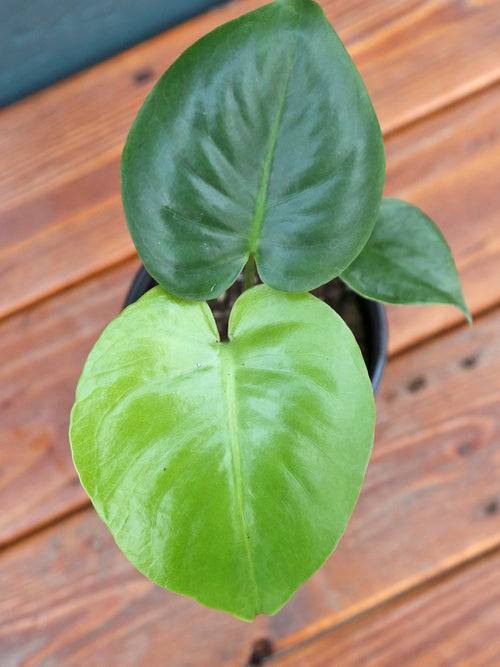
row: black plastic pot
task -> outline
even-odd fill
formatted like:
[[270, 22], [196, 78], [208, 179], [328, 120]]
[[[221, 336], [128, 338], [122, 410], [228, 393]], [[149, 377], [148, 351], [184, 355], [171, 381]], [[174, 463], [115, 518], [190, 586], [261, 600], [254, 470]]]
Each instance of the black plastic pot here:
[[[352, 296], [360, 313], [365, 333], [364, 337], [363, 354], [372, 384], [374, 393], [376, 393], [380, 385], [387, 360], [387, 353], [388, 333], [386, 316], [383, 304], [362, 297], [352, 292]], [[135, 275], [125, 301], [124, 308], [133, 303], [150, 289], [157, 285], [156, 281], [151, 277], [144, 267], [141, 267]], [[348, 287], [345, 288], [350, 291]]]
[[356, 294], [356, 298], [359, 305], [362, 317], [366, 327], [367, 335], [366, 334], [368, 352], [368, 356], [365, 360], [373, 388], [375, 394], [378, 390], [381, 383], [387, 360], [388, 334], [387, 320], [384, 307], [382, 303], [364, 298]]

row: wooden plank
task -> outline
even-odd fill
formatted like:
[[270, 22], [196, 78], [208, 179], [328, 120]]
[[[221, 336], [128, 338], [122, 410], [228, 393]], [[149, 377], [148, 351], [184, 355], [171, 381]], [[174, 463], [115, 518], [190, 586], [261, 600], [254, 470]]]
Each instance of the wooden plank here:
[[[189, 598], [174, 595], [156, 586], [132, 568], [119, 552], [110, 534], [90, 509], [4, 552], [0, 574], [0, 653], [3, 665], [10, 667], [33, 667], [40, 665], [72, 667], [103, 665], [136, 666], [142, 664], [151, 666], [205, 667], [209, 665], [245, 665], [250, 654], [252, 643], [268, 633], [269, 619], [260, 616], [252, 625], [218, 611], [206, 609]], [[294, 604], [280, 614], [290, 633], [325, 611], [321, 604], [321, 591], [311, 581], [307, 589], [309, 596], [315, 591], [311, 601], [304, 592], [299, 593]]]
[[327, 665], [341, 665], [345, 667], [364, 665], [395, 665], [435, 667], [455, 666], [494, 667], [500, 665], [500, 557], [498, 553], [471, 564], [459, 572], [448, 576], [351, 624], [345, 626], [280, 659], [272, 660], [270, 664], [280, 667], [323, 667]]
[[[110, 272], [102, 274], [51, 299], [34, 306], [0, 323], [0, 411], [2, 415], [2, 441], [9, 444], [2, 449], [1, 460], [3, 475], [0, 479], [0, 506], [5, 508], [0, 517], [0, 545], [9, 542], [85, 502], [85, 496], [77, 483], [68, 447], [67, 430], [74, 390], [87, 353], [104, 327], [120, 309], [127, 287], [138, 264], [136, 259]], [[382, 394], [378, 400], [378, 429], [383, 428], [384, 414], [390, 414], [391, 404]], [[404, 368], [412, 369], [411, 356], [404, 360]], [[438, 358], [435, 362], [437, 369], [442, 360]], [[404, 392], [404, 383], [396, 391]], [[397, 322], [391, 331], [397, 333]], [[405, 403], [404, 409], [414, 409]], [[23, 491], [30, 487], [30, 495]], [[394, 373], [392, 364], [388, 373]], [[58, 363], [61, 356], [65, 363]], [[410, 308], [407, 317], [412, 317]]]
[[[238, 0], [214, 10], [16, 105], [0, 112], [0, 277], [5, 288], [0, 295], [0, 316], [9, 314], [133, 254], [119, 201], [119, 160], [126, 133], [153, 80], [193, 41], [221, 23], [262, 4], [263, 0]], [[466, 5], [458, 0], [421, 1], [407, 0], [397, 3], [381, 0], [370, 3], [326, 0], [322, 3], [328, 16], [346, 42], [367, 81], [384, 130], [390, 131], [498, 78], [500, 58], [494, 57], [499, 47], [497, 13], [499, 1]], [[43, 252], [45, 259], [41, 264], [33, 260]]]
[[[3, 287], [0, 297], [0, 319], [32, 304], [85, 278], [136, 255], [135, 249], [127, 229], [122, 210], [120, 196], [115, 196], [65, 220], [41, 230], [33, 237], [0, 251], [0, 279]], [[10, 224], [16, 229], [18, 224], [13, 220]], [[2, 299], [6, 309], [2, 312]]]
[[[475, 315], [500, 302], [500, 282], [494, 279], [500, 265], [500, 189], [497, 184], [500, 171], [500, 84], [488, 89], [413, 125], [404, 131], [392, 135], [386, 143], [387, 167], [386, 192], [390, 195], [400, 197], [419, 206], [435, 220], [451, 245], [460, 275], [467, 303]], [[397, 352], [439, 331], [465, 320], [458, 310], [449, 306], [405, 307], [388, 307], [391, 353]]]
[[[391, 136], [387, 142], [387, 194], [402, 197], [422, 207], [437, 221], [451, 244], [463, 282], [468, 303], [475, 314], [498, 302], [500, 285], [491, 280], [500, 261], [499, 229], [500, 191], [497, 186], [496, 175], [500, 170], [500, 137], [497, 119], [500, 112], [500, 86], [497, 85]], [[93, 211], [72, 218], [69, 228], [63, 223], [39, 232], [33, 240], [5, 247], [2, 269], [4, 289], [2, 293], [7, 301], [12, 295], [18, 305], [28, 305], [34, 288], [39, 296], [50, 293], [55, 275], [59, 275], [61, 288], [65, 276], [72, 275], [72, 280], [84, 277], [81, 272], [102, 270], [110, 261], [118, 261], [123, 254], [127, 256], [134, 251], [121, 214], [121, 205], [118, 197], [105, 201], [103, 190], [107, 177], [105, 170], [89, 174], [85, 187], [96, 203]], [[452, 307], [389, 308], [390, 334], [390, 352], [397, 352], [411, 344], [460, 321], [462, 315]], [[79, 201], [83, 205], [87, 197], [76, 187], [68, 193], [67, 201]], [[37, 219], [35, 209], [28, 206], [21, 217], [25, 221]], [[83, 261], [75, 260], [74, 252], [64, 252], [65, 244], [71, 242]], [[7, 226], [15, 232], [19, 228], [13, 217]]]
[[433, 576], [500, 544], [500, 495], [498, 481], [500, 477], [500, 341], [498, 337], [500, 314], [498, 310], [476, 322], [475, 328], [464, 327], [392, 360], [388, 367], [377, 401], [377, 425], [374, 449], [361, 495], [347, 530], [335, 554], [325, 564], [318, 575], [323, 578], [325, 594], [330, 596], [332, 614], [319, 620], [309, 634], [314, 634], [418, 585]]
[[[0, 653], [16, 665], [55, 664], [59, 666], [105, 664], [135, 665], [139, 663], [175, 665], [242, 664], [252, 641], [261, 636], [269, 637], [277, 648], [285, 648], [345, 621], [500, 544], [500, 499], [498, 485], [500, 470], [500, 310], [482, 318], [472, 330], [466, 326], [391, 361], [378, 400], [378, 426], [374, 452], [358, 505], [336, 552], [281, 612], [272, 618], [259, 618], [255, 625], [244, 624], [203, 608], [184, 598], [159, 590], [129, 566], [92, 510], [81, 513], [3, 551], [0, 578]], [[23, 435], [9, 439], [13, 452], [22, 459]], [[66, 438], [54, 445], [60, 453], [68, 449]], [[28, 477], [18, 492], [31, 487]], [[95, 300], [106, 297], [96, 288]]]
[[76, 383], [87, 355], [101, 331], [113, 316], [119, 312], [138, 261], [133, 260], [111, 272], [97, 276], [86, 283], [42, 303], [0, 323], [0, 441], [2, 445], [0, 449], [0, 545], [29, 532], [38, 526], [87, 503], [88, 498], [79, 484], [72, 462], [68, 439], [69, 414], [74, 398]]

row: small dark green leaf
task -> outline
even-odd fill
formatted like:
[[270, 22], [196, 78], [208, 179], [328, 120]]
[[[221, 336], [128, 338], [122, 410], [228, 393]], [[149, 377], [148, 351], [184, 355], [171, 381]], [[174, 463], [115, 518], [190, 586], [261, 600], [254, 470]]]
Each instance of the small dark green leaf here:
[[339, 274], [358, 254], [371, 233], [381, 200], [385, 171], [382, 136], [371, 102], [354, 64], [319, 7], [309, 0], [279, 0], [216, 29], [189, 48], [160, 79], [141, 109], [127, 139], [122, 162], [122, 196], [129, 229], [143, 263], [157, 282], [170, 292], [187, 299], [207, 299], [221, 294], [237, 277], [251, 254], [255, 255], [258, 270], [264, 282], [279, 290], [297, 292], [315, 288]]
[[355, 291], [366, 297], [392, 304], [450, 304], [460, 308], [470, 323], [471, 317], [465, 302], [456, 268], [449, 246], [438, 228], [431, 219], [415, 206], [396, 199], [384, 198], [373, 233], [360, 254], [340, 277]]
[[229, 325], [229, 342], [221, 344], [211, 312], [205, 303], [179, 300], [156, 287], [109, 325], [90, 354], [77, 389], [70, 430], [74, 460], [83, 483], [96, 508], [126, 555], [138, 569], [159, 584], [250, 621], [258, 612], [275, 613], [310, 575], [320, 566], [336, 546], [354, 506], [370, 455], [374, 426], [374, 403], [370, 381], [360, 352], [349, 329], [329, 307], [309, 294], [284, 294], [262, 285], [245, 292], [234, 305]]

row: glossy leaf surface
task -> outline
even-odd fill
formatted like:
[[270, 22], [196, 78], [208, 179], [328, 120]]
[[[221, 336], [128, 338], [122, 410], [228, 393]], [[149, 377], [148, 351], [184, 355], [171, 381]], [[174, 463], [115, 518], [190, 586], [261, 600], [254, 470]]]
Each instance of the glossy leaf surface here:
[[108, 326], [91, 352], [77, 390], [70, 430], [74, 459], [82, 481], [101, 517], [108, 525], [120, 547], [136, 567], [158, 584], [250, 621], [259, 612], [274, 614], [331, 553], [342, 533], [356, 501], [371, 450], [374, 425], [373, 394], [363, 359], [350, 331], [334, 311], [310, 294], [283, 294], [262, 285], [245, 292], [234, 305], [229, 326], [229, 341], [221, 344], [211, 312], [205, 303], [180, 300], [155, 287]]
[[465, 303], [455, 264], [449, 247], [443, 235], [433, 221], [418, 208], [410, 204], [396, 199], [384, 198], [373, 233], [362, 252], [341, 276], [350, 287], [363, 296], [393, 304], [451, 304], [460, 309], [470, 322], [471, 316]]
[[382, 136], [369, 97], [354, 64], [318, 5], [310, 0], [279, 0], [216, 29], [188, 49], [159, 80], [141, 109], [127, 139], [122, 162], [122, 195], [129, 229], [140, 256], [149, 273], [169, 292], [187, 299], [207, 299], [221, 294], [236, 278], [252, 253], [263, 282], [279, 290], [295, 292], [311, 290], [336, 276], [356, 257], [372, 231], [381, 199], [385, 170]]

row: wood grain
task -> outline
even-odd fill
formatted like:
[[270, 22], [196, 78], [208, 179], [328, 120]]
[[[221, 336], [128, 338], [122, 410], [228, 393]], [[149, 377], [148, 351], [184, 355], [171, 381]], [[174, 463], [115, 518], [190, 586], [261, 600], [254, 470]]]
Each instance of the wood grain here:
[[500, 664], [500, 556], [497, 552], [454, 573], [359, 620], [335, 631], [280, 659], [269, 661], [276, 667], [323, 667], [327, 665], [341, 665], [347, 667], [393, 665], [432, 667], [495, 667]]
[[[467, 302], [474, 315], [500, 302], [500, 283], [496, 278], [500, 264], [500, 189], [497, 184], [500, 167], [500, 85], [494, 86], [415, 124], [403, 131], [393, 134], [386, 143], [387, 174], [386, 193], [409, 201], [420, 207], [437, 223], [452, 248]], [[391, 353], [397, 352], [435, 333], [465, 320], [457, 309], [449, 306], [405, 307], [388, 307]]]
[[[391, 359], [378, 399], [377, 431], [373, 456], [356, 510], [336, 552], [278, 615], [246, 624], [155, 587], [129, 565], [90, 506], [72, 466], [67, 431], [74, 390], [86, 355], [102, 329], [119, 310], [138, 262], [127, 232], [119, 197], [119, 157], [128, 127], [153, 81], [186, 46], [215, 26], [265, 2], [261, 0], [236, 0], [0, 113], [0, 323], [0, 546], [0, 653], [2, 666], [159, 665], [244, 665], [257, 639], [266, 637], [281, 651], [343, 625], [311, 648], [316, 664], [360, 664], [374, 653], [382, 664], [497, 664], [500, 659], [494, 626], [498, 613], [498, 556], [483, 556], [500, 547], [500, 323], [498, 271], [499, 257], [500, 87], [493, 85], [500, 73], [499, 0], [323, 1], [323, 6], [363, 73], [387, 136], [387, 193], [417, 203], [439, 223], [453, 248], [471, 310], [483, 314], [472, 329], [464, 325]], [[460, 322], [452, 308], [389, 308], [391, 352], [398, 353]]]
[[[260, 0], [239, 0], [218, 8], [26, 100], [0, 112], [0, 278], [6, 287], [0, 295], [0, 316], [9, 314], [134, 254], [119, 201], [119, 157], [129, 126], [154, 79], [191, 43], [217, 25], [265, 3]], [[366, 80], [385, 131], [391, 131], [498, 78], [500, 58], [495, 57], [500, 43], [496, 15], [500, 2], [464, 2], [457, 0], [422, 1], [409, 0], [393, 3], [388, 0], [345, 2], [323, 1], [327, 15], [349, 47]], [[43, 254], [43, 262], [36, 261]]]
[[[500, 545], [500, 498], [498, 484], [500, 469], [500, 314], [500, 310], [480, 319], [472, 330], [466, 326], [390, 362], [378, 401], [378, 423], [375, 449], [358, 505], [335, 554], [278, 615], [272, 618], [259, 618], [255, 625], [244, 624], [158, 589], [129, 566], [92, 510], [84, 511], [4, 551], [0, 579], [0, 653], [16, 665], [77, 665], [118, 664], [179, 665], [242, 664], [255, 638], [268, 636], [278, 649], [289, 647], [343, 622], [482, 553]], [[13, 453], [22, 458], [23, 438], [9, 439]], [[68, 446], [65, 439], [53, 444], [61, 456]], [[92, 308], [104, 308], [95, 303], [99, 295], [95, 293]], [[26, 478], [18, 491], [28, 488]]]
[[[94, 513], [89, 510], [3, 553], [0, 575], [0, 653], [3, 665], [19, 667], [72, 667], [106, 665], [125, 667], [138, 665], [187, 667], [215, 665], [244, 665], [249, 657], [253, 641], [267, 635], [269, 619], [263, 617], [250, 624], [220, 612], [206, 609], [189, 598], [177, 596], [157, 587], [133, 569], [119, 552], [110, 535]], [[311, 581], [307, 590], [311, 600], [302, 591], [293, 604], [281, 613], [290, 633], [324, 612], [320, 589]]]
[[72, 462], [68, 438], [69, 417], [77, 381], [88, 353], [106, 324], [119, 312], [138, 261], [132, 260], [110, 272], [95, 277], [86, 283], [24, 311], [0, 323], [0, 507], [0, 546], [25, 534], [37, 527], [89, 501], [79, 484]]

